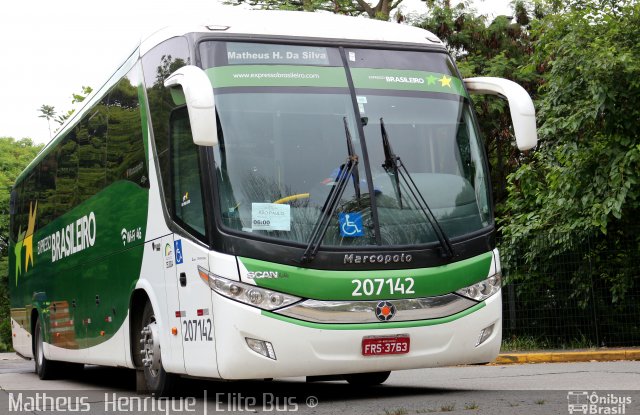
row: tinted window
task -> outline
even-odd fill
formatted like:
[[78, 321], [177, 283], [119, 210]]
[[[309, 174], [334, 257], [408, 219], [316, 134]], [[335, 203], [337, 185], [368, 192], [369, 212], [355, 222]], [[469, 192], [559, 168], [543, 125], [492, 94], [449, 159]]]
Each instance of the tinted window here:
[[105, 153], [107, 137], [108, 116], [108, 99], [104, 98], [100, 103], [87, 113], [76, 130], [76, 134], [78, 169], [78, 179], [77, 183], [78, 197], [75, 204], [79, 204], [88, 199], [104, 188], [106, 175], [105, 168]]
[[170, 165], [169, 158], [169, 119], [171, 111], [176, 106], [168, 89], [164, 87], [163, 82], [168, 76], [180, 67], [190, 64], [189, 49], [186, 39], [178, 37], [167, 40], [148, 52], [142, 59], [144, 75], [153, 129], [156, 155], [161, 176], [166, 205], [168, 209], [172, 209], [171, 194], [169, 172]]
[[193, 142], [187, 111], [184, 107], [174, 111], [171, 120], [171, 133], [170, 142], [172, 143], [171, 156], [173, 183], [172, 196], [175, 215], [181, 221], [201, 234], [205, 235], [205, 227], [203, 201], [198, 154], [198, 148]]
[[35, 209], [35, 201], [38, 200], [37, 215], [37, 227], [41, 228], [101, 191], [114, 182], [120, 180], [129, 180], [143, 187], [149, 186], [137, 86], [139, 84], [136, 67], [123, 77], [101, 101], [86, 112], [78, 123], [40, 163], [22, 183], [16, 186], [12, 194], [12, 223], [11, 236], [14, 240], [27, 228], [30, 205]]
[[149, 186], [147, 169], [142, 131], [140, 108], [138, 97], [138, 86], [137, 68], [133, 68], [109, 93], [109, 106], [108, 135], [106, 151], [106, 185], [118, 180], [129, 180], [143, 187]]
[[55, 206], [56, 182], [57, 160], [54, 153], [50, 153], [40, 164], [40, 171], [38, 183], [38, 196], [39, 200], [38, 209], [38, 228], [45, 226], [55, 218]]
[[56, 201], [55, 206], [56, 217], [60, 216], [73, 208], [77, 203], [77, 196], [78, 158], [76, 138], [76, 130], [82, 134], [86, 134], [82, 130], [87, 127], [82, 125], [69, 132], [67, 136], [58, 144], [58, 148], [55, 151], [57, 158], [56, 190], [55, 197]]

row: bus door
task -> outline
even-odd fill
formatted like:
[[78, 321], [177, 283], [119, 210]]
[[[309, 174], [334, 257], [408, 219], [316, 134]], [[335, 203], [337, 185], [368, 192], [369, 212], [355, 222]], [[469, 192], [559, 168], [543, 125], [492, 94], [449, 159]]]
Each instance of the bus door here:
[[173, 234], [160, 238], [157, 248], [158, 252], [158, 264], [164, 272], [165, 291], [166, 299], [166, 308], [165, 313], [167, 324], [166, 328], [169, 332], [168, 339], [168, 345], [170, 352], [166, 354], [171, 361], [162, 363], [166, 370], [177, 373], [185, 373], [183, 347], [181, 336], [181, 306], [178, 294], [178, 286], [174, 255], [173, 253], [174, 239]]
[[[179, 310], [176, 310], [176, 315], [180, 314], [178, 334], [181, 337], [186, 373], [193, 376], [214, 377], [218, 376], [213, 325], [212, 304], [212, 290], [199, 278], [198, 266], [207, 267], [208, 261], [206, 250], [190, 241], [174, 235], [172, 244], [165, 244], [165, 273], [174, 275], [174, 285], [179, 302]], [[168, 283], [167, 290], [171, 290]]]

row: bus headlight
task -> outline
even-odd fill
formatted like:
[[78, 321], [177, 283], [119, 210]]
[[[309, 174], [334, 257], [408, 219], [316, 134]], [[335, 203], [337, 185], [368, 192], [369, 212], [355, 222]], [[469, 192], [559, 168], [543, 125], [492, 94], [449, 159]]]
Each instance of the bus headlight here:
[[203, 281], [214, 291], [223, 296], [251, 306], [266, 310], [274, 310], [280, 308], [285, 307], [301, 300], [301, 298], [286, 294], [231, 280], [211, 273], [202, 267], [198, 267], [199, 274]]
[[501, 274], [497, 273], [486, 279], [477, 283], [456, 291], [457, 294], [478, 301], [483, 301], [498, 292], [501, 287]]

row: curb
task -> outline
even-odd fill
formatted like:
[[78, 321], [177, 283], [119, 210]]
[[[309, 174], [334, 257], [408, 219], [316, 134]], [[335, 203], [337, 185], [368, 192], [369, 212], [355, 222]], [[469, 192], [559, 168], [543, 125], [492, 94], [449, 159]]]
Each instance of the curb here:
[[508, 364], [541, 363], [578, 362], [603, 361], [640, 360], [640, 349], [622, 349], [618, 350], [601, 350], [585, 351], [563, 352], [540, 352], [518, 353], [501, 353], [493, 363], [501, 365]]

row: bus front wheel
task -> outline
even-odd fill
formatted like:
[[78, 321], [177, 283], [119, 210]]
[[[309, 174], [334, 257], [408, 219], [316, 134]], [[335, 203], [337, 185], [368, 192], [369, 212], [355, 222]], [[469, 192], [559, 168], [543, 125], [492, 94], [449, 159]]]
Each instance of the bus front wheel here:
[[385, 382], [389, 378], [391, 371], [386, 371], [384, 372], [362, 373], [344, 375], [344, 379], [351, 385], [364, 386], [372, 386], [379, 385]]
[[147, 302], [144, 309], [138, 333], [138, 343], [140, 346], [141, 361], [143, 366], [144, 376], [148, 392], [157, 396], [165, 396], [172, 392], [176, 376], [166, 372], [162, 364], [160, 349], [159, 329], [151, 303]]

